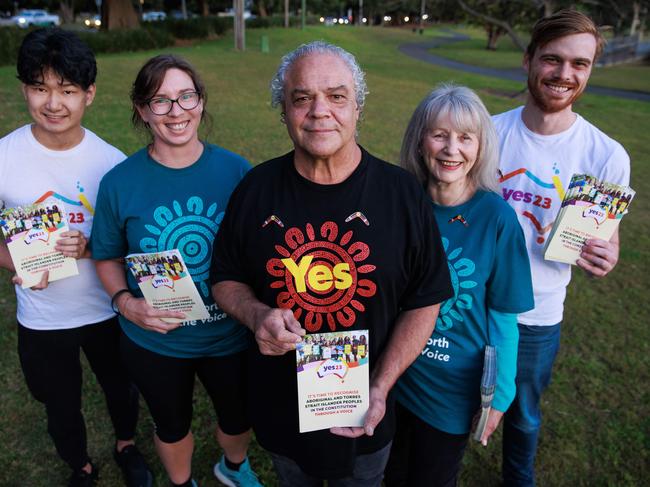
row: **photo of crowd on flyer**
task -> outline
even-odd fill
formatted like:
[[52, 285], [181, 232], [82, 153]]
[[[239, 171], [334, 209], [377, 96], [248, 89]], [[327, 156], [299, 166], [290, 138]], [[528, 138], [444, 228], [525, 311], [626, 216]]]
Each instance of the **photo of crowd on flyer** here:
[[7, 243], [15, 239], [15, 237], [31, 230], [44, 230], [52, 232], [67, 225], [65, 213], [61, 205], [41, 203], [34, 205], [23, 207], [6, 208], [0, 211], [0, 225]]
[[572, 178], [562, 204], [562, 208], [570, 205], [596, 204], [605, 210], [611, 218], [616, 218], [621, 217], [626, 214], [630, 203], [635, 194], [635, 191], [626, 186], [605, 182], [599, 180], [593, 176], [584, 174], [575, 174]]
[[368, 330], [353, 331], [311, 334], [306, 335], [301, 343], [297, 344], [296, 352], [298, 372], [300, 371], [308, 364], [324, 361], [329, 359], [342, 362], [351, 367], [368, 362]]
[[138, 283], [156, 276], [165, 276], [173, 280], [177, 280], [185, 277], [188, 273], [181, 256], [177, 250], [172, 250], [158, 253], [138, 254], [130, 255], [126, 257], [127, 266], [135, 277]]

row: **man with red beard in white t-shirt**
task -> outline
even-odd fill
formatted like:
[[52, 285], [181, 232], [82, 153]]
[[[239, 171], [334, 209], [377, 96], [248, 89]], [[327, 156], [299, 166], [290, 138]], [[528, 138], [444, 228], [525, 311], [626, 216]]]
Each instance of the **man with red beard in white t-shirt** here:
[[[589, 174], [607, 182], [628, 185], [630, 161], [623, 147], [573, 111], [573, 104], [585, 89], [595, 60], [602, 50], [604, 41], [593, 21], [577, 11], [563, 10], [536, 23], [522, 64], [528, 74], [529, 98], [524, 106], [493, 117], [500, 141], [501, 186], [504, 199], [516, 210], [525, 235], [531, 266], [535, 303], [535, 309], [518, 316], [520, 337], [516, 384], [518, 392], [504, 419], [503, 468], [504, 486], [534, 486], [534, 465], [538, 434], [541, 422], [540, 405], [541, 395], [550, 382], [552, 366], [559, 347], [564, 298], [571, 275], [571, 265], [543, 260], [543, 248], [561, 205], [563, 193], [573, 174]], [[618, 260], [619, 238], [616, 232], [610, 240], [592, 239], [586, 241], [576, 265], [591, 275], [601, 278], [613, 270]]]

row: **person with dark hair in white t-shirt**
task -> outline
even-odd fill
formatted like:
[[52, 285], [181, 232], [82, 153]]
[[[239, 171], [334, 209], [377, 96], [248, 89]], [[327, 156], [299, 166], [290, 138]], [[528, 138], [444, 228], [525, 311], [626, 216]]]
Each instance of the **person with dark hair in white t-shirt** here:
[[[543, 260], [543, 249], [553, 223], [560, 209], [564, 191], [573, 174], [588, 174], [606, 182], [629, 185], [630, 160], [623, 147], [573, 111], [573, 104], [585, 89], [595, 60], [602, 49], [603, 39], [592, 20], [577, 11], [563, 10], [536, 23], [524, 60], [524, 67], [528, 74], [529, 97], [525, 105], [493, 118], [500, 142], [501, 189], [504, 198], [516, 211], [524, 231], [531, 267], [535, 304], [535, 308], [518, 316], [520, 338], [516, 384], [517, 394], [505, 417], [503, 447], [503, 476], [505, 485], [534, 486], [534, 462], [541, 419], [540, 408], [541, 395], [550, 382], [552, 366], [559, 347], [563, 305], [571, 275], [571, 265]], [[592, 239], [586, 241], [577, 265], [592, 276], [602, 277], [610, 273], [618, 261], [619, 239], [617, 231], [610, 240]]]
[[[0, 139], [0, 207], [17, 207], [44, 201], [51, 202], [58, 213], [65, 206], [70, 228], [55, 244], [55, 249], [77, 260], [78, 275], [48, 283], [48, 272], [44, 273], [40, 283], [30, 289], [23, 289], [17, 275], [13, 278], [17, 297], [18, 351], [26, 383], [34, 398], [45, 405], [49, 433], [60, 456], [72, 468], [69, 486], [91, 486], [97, 481], [98, 471], [88, 455], [84, 420], [81, 410], [82, 367], [80, 361], [80, 350], [84, 353], [105, 395], [116, 438], [114, 457], [123, 472], [127, 486], [141, 487], [152, 485], [152, 476], [134, 442], [138, 411], [138, 394], [118, 358], [119, 326], [109, 298], [100, 283], [86, 246], [90, 233], [99, 182], [102, 176], [124, 158], [124, 154], [81, 126], [82, 116], [95, 97], [96, 64], [93, 52], [73, 33], [56, 29], [39, 29], [25, 36], [18, 55], [18, 76], [33, 123], [19, 128]], [[0, 245], [0, 267], [15, 271], [4, 240]], [[53, 217], [44, 212], [37, 217], [45, 224], [54, 222]], [[54, 477], [43, 481], [50, 485], [58, 483]]]

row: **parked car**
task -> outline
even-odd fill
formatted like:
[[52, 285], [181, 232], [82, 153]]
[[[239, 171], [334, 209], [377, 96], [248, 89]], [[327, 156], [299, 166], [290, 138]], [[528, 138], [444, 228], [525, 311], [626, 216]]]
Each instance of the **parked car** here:
[[[218, 12], [217, 16], [222, 17], [234, 17], [235, 13], [233, 8], [229, 8], [222, 12]], [[249, 10], [244, 10], [243, 16], [245, 21], [246, 20], [256, 18], [256, 16], [252, 14]]]
[[20, 11], [18, 15], [12, 17], [14, 24], [22, 28], [26, 28], [32, 26], [57, 26], [61, 24], [60, 16], [48, 13], [46, 10], [34, 9]]
[[151, 11], [149, 12], [144, 12], [142, 15], [142, 22], [164, 21], [167, 17], [166, 13], [162, 11]]
[[89, 28], [93, 28], [98, 29], [101, 27], [101, 19], [100, 15], [96, 14], [84, 20], [84, 25]]

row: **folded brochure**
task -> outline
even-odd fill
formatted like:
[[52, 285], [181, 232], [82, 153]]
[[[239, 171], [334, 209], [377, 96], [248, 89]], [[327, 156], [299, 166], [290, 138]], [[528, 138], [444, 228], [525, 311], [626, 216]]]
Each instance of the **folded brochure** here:
[[130, 254], [126, 258], [127, 266], [135, 278], [141, 290], [146, 301], [154, 308], [159, 310], [178, 311], [185, 313], [185, 319], [166, 318], [163, 320], [172, 323], [194, 320], [203, 320], [209, 318], [209, 314], [188, 271], [181, 254], [177, 249], [153, 253]]
[[369, 369], [368, 330], [356, 330], [306, 335], [296, 349], [299, 420], [299, 429], [300, 433], [338, 427], [362, 427], [369, 405]]
[[47, 202], [21, 207], [5, 208], [0, 211], [0, 226], [18, 277], [22, 278], [22, 288], [29, 288], [39, 283], [45, 271], [49, 271], [48, 282], [78, 275], [76, 259], [64, 256], [61, 252], [55, 250], [56, 243], [62, 233], [69, 230], [66, 210], [60, 202], [46, 201]]
[[624, 215], [628, 212], [629, 205], [636, 192], [628, 187], [601, 181], [592, 176], [584, 174], [575, 174], [572, 178], [544, 250], [544, 259], [573, 264], [580, 258], [580, 253], [586, 239], [597, 238], [609, 241]]

